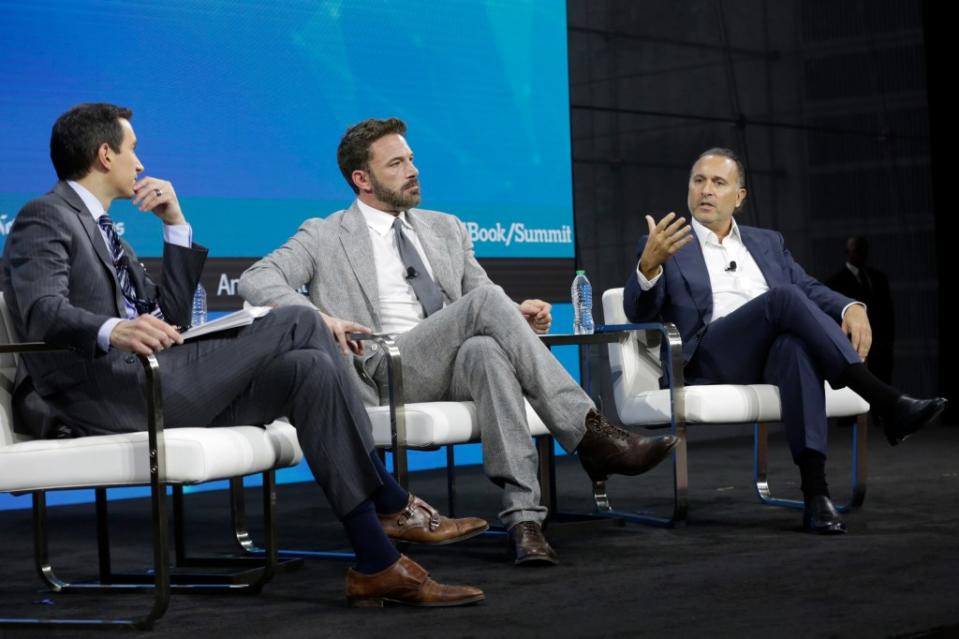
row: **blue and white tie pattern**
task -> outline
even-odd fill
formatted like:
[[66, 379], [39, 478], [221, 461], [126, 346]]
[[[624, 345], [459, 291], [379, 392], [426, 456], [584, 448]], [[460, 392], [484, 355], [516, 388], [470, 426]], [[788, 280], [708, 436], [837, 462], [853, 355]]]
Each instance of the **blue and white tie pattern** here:
[[136, 311], [137, 315], [144, 314], [151, 314], [160, 319], [164, 319], [162, 312], [157, 304], [153, 301], [139, 298], [131, 281], [127, 257], [112, 220], [106, 213], [98, 218], [98, 224], [107, 237], [117, 277], [123, 296]]

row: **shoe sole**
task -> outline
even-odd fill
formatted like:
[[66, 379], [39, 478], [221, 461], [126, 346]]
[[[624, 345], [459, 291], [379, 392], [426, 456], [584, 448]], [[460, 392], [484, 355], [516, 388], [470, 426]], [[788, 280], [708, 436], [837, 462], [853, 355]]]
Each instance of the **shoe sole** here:
[[514, 565], [517, 566], [531, 567], [544, 566], [555, 566], [559, 564], [559, 559], [540, 556], [530, 556], [522, 559], [514, 559]]
[[441, 546], [456, 543], [467, 540], [482, 534], [489, 530], [489, 523], [484, 527], [454, 538], [440, 541], [421, 541], [411, 540], [400, 537], [388, 536], [392, 540], [398, 542], [428, 546]]
[[828, 536], [842, 535], [848, 533], [844, 525], [841, 527], [833, 527], [815, 528], [804, 527], [802, 531], [812, 534]]
[[660, 457], [643, 468], [638, 470], [632, 470], [628, 472], [615, 471], [604, 475], [593, 475], [584, 467], [589, 477], [593, 482], [606, 481], [610, 474], [618, 474], [626, 476], [637, 476], [645, 473], [661, 464], [674, 450], [680, 441], [677, 437], [674, 442], [666, 449]]
[[884, 429], [884, 433], [890, 446], [896, 446], [910, 437], [921, 429], [927, 426], [941, 415], [947, 406], [948, 402], [944, 402], [933, 415], [926, 420], [921, 426], [911, 433], [899, 438]]
[[414, 607], [452, 607], [476, 604], [485, 600], [485, 595], [477, 595], [477, 596], [451, 602], [413, 602], [384, 597], [382, 598], [366, 598], [348, 599], [348, 606], [358, 608], [383, 608], [386, 604], [393, 605], [398, 605]]

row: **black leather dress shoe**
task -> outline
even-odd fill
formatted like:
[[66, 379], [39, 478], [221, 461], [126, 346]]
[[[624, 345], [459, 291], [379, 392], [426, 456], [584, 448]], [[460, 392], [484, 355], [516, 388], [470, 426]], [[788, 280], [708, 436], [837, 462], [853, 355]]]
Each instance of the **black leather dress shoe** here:
[[509, 538], [515, 559], [515, 565], [535, 566], [540, 565], [558, 565], [558, 557], [544, 536], [541, 526], [535, 521], [522, 521], [509, 529]]
[[813, 499], [806, 503], [803, 520], [803, 529], [809, 533], [828, 535], [843, 534], [847, 531], [845, 524], [840, 517], [829, 497], [822, 495], [811, 498]]
[[903, 394], [896, 402], [890, 414], [880, 418], [886, 438], [893, 447], [934, 420], [942, 413], [947, 404], [947, 399], [943, 397], [938, 397], [930, 399], [917, 399]]
[[602, 414], [592, 409], [585, 419], [586, 432], [576, 449], [581, 463], [591, 480], [596, 481], [603, 481], [611, 474], [636, 475], [646, 472], [665, 459], [678, 442], [678, 438], [672, 435], [654, 436], [645, 436], [630, 432], [610, 424]]

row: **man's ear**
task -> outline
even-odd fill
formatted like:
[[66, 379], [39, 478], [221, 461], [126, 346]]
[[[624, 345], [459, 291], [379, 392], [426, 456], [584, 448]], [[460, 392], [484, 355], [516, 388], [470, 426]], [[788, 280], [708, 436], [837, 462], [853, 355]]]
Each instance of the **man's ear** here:
[[360, 192], [371, 192], [372, 188], [368, 173], [365, 170], [357, 169], [352, 172], [351, 177], [353, 184], [358, 188]]
[[110, 147], [108, 143], [102, 143], [97, 151], [96, 158], [93, 169], [98, 169], [107, 172], [112, 166], [113, 151]]
[[739, 188], [737, 194], [737, 200], [736, 209], [742, 208], [741, 207], [746, 198], [747, 192], [745, 188]]

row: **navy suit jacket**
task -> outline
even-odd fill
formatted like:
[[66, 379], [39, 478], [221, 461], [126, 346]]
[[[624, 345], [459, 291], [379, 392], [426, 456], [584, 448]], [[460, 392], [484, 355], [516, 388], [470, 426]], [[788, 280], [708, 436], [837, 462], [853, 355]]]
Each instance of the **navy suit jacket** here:
[[[684, 363], [688, 363], [696, 351], [713, 313], [711, 285], [700, 242], [694, 238], [663, 265], [664, 272], [653, 288], [647, 291], [641, 290], [634, 267], [625, 286], [623, 302], [625, 314], [633, 322], [661, 321], [675, 323], [683, 340]], [[775, 231], [739, 225], [739, 230], [743, 241], [765, 278], [770, 289], [792, 285], [800, 288], [810, 300], [831, 317], [841, 322], [841, 312], [852, 300], [835, 292], [807, 274], [786, 249], [782, 235]], [[643, 235], [637, 249], [637, 263], [649, 237]]]

